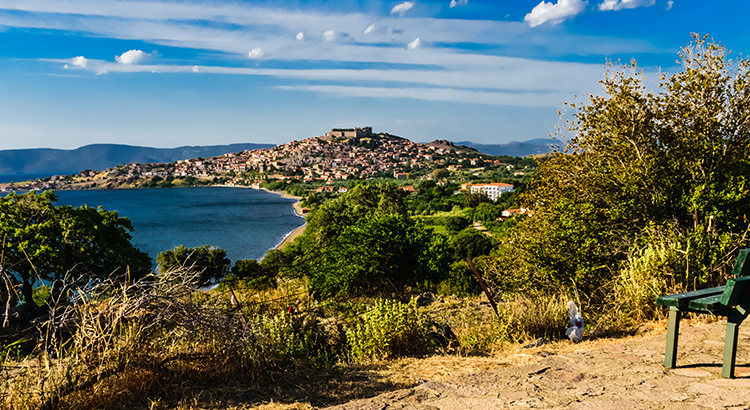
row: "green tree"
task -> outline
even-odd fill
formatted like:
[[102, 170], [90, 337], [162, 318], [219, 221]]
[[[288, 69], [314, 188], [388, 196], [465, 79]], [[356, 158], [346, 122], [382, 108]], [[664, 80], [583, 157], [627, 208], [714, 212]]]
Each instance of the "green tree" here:
[[503, 209], [499, 206], [491, 203], [485, 202], [481, 202], [476, 208], [473, 215], [473, 219], [476, 221], [491, 222], [495, 220], [501, 216]]
[[432, 178], [435, 180], [439, 180], [447, 178], [450, 174], [449, 171], [443, 168], [437, 168], [439, 169], [435, 169], [432, 173]]
[[492, 202], [488, 195], [482, 191], [473, 193], [467, 191], [462, 193], [463, 199], [463, 206], [466, 208], [473, 208], [477, 207], [480, 203], [490, 203]]
[[232, 269], [232, 274], [236, 278], [241, 280], [247, 288], [261, 290], [271, 288], [275, 288], [277, 284], [274, 272], [264, 268], [260, 263], [253, 259], [241, 260], [237, 261]]
[[344, 295], [352, 297], [357, 296], [385, 296], [394, 295], [398, 298], [404, 298], [406, 289], [426, 281], [436, 281], [443, 268], [445, 246], [441, 236], [433, 234], [418, 222], [404, 215], [379, 215], [372, 218], [364, 219], [353, 225], [345, 228], [334, 240], [335, 246], [328, 246], [328, 251], [311, 272], [310, 288], [318, 298], [328, 298]]
[[57, 280], [66, 277], [69, 285], [73, 282], [85, 283], [89, 280], [116, 275], [123, 279], [136, 279], [149, 274], [151, 264], [150, 257], [130, 244], [132, 227], [129, 219], [120, 217], [117, 212], [91, 208], [86, 206], [75, 208], [68, 206], [55, 207], [54, 202], [58, 199], [51, 190], [39, 194], [32, 192], [20, 195], [12, 194], [0, 199], [0, 238], [2, 242], [2, 266], [14, 286], [19, 286], [26, 303], [33, 302], [33, 285], [39, 279], [53, 283], [53, 293], [61, 291]]
[[575, 287], [581, 295], [595, 301], [603, 300], [612, 277], [652, 235], [675, 238], [670, 246], [679, 246], [684, 259], [683, 270], [672, 279], [686, 288], [722, 281], [728, 270], [732, 252], [747, 245], [747, 211], [750, 206], [750, 77], [748, 58], [731, 61], [724, 47], [695, 35], [694, 41], [680, 52], [682, 70], [669, 77], [663, 75], [657, 80], [655, 89], [635, 63], [617, 68], [612, 66], [602, 82], [603, 94], [592, 96], [587, 104], [571, 104], [574, 113], [567, 130], [568, 145], [564, 152], [557, 152], [539, 167], [536, 176], [520, 199], [523, 206], [534, 210], [533, 216], [521, 220], [510, 233], [494, 268], [498, 272], [519, 274], [528, 283], [545, 284], [551, 287]]
[[225, 250], [212, 246], [208, 245], [192, 248], [188, 248], [183, 245], [179, 245], [171, 250], [164, 251], [157, 255], [157, 261], [160, 271], [164, 272], [182, 267], [192, 268], [200, 271], [200, 286], [207, 286], [213, 281], [221, 279], [228, 271], [231, 262], [227, 259]]
[[465, 260], [468, 257], [474, 258], [483, 255], [488, 255], [493, 247], [493, 242], [488, 236], [473, 228], [467, 228], [453, 237], [450, 244], [454, 254], [454, 260], [459, 261]]
[[363, 295], [404, 296], [407, 287], [416, 285], [421, 282], [437, 280], [445, 265], [445, 244], [441, 235], [436, 235], [408, 216], [399, 190], [393, 185], [357, 185], [345, 195], [327, 202], [312, 212], [307, 221], [308, 225], [303, 235], [288, 249], [293, 258], [289, 271], [297, 275], [310, 277], [310, 287], [317, 298], [329, 298], [343, 295], [354, 296]]
[[449, 216], [440, 218], [438, 222], [446, 227], [451, 234], [456, 234], [467, 228], [471, 223], [471, 219], [463, 216]]

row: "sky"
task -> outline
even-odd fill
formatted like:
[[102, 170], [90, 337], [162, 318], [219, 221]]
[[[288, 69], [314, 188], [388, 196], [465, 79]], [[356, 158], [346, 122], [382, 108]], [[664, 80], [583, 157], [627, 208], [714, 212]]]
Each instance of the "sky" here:
[[0, 0], [0, 149], [43, 148], [72, 149], [93, 143], [112, 143], [165, 148], [189, 145], [218, 145], [249, 142], [278, 144], [320, 135], [332, 128], [371, 126], [375, 132], [386, 132], [421, 142], [439, 139], [495, 144], [549, 137], [555, 131], [565, 102], [585, 102], [586, 96], [599, 93], [607, 62], [636, 60], [650, 77], [679, 70], [678, 51], [690, 42], [692, 32], [707, 34], [733, 51], [733, 56], [750, 53], [749, 2], [696, 0], [561, 0], [545, 1], [501, 0], [416, 0], [246, 1]]

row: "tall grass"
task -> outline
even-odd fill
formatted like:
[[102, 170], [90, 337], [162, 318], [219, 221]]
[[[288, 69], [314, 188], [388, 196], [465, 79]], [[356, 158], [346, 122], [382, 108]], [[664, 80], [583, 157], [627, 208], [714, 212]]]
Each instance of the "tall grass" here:
[[6, 357], [3, 368], [7, 377], [0, 387], [0, 409], [38, 409], [129, 408], [144, 404], [147, 397], [169, 396], [174, 399], [195, 386], [215, 384], [240, 377], [249, 381], [262, 379], [264, 372], [275, 369], [293, 369], [292, 365], [306, 362], [325, 351], [325, 338], [320, 337], [313, 321], [297, 320], [287, 313], [257, 313], [250, 315], [239, 310], [223, 297], [211, 298], [197, 291], [197, 274], [186, 269], [162, 273], [158, 279], [148, 278], [132, 284], [118, 284], [107, 281], [77, 292], [75, 303], [51, 308], [49, 319], [36, 327], [41, 336], [36, 358], [21, 361]]
[[497, 316], [489, 307], [477, 308], [477, 299], [465, 299], [463, 306], [455, 308], [452, 314], [439, 319], [448, 325], [457, 336], [460, 354], [489, 354], [515, 345], [542, 337], [553, 339], [558, 339], [562, 337], [568, 324], [566, 303], [570, 300], [563, 295], [547, 295], [543, 294], [523, 295], [518, 294], [514, 299], [499, 303]]
[[429, 345], [427, 316], [417, 308], [416, 299], [407, 304], [389, 300], [379, 300], [361, 316], [360, 320], [346, 333], [352, 356], [356, 361], [364, 361], [374, 359], [380, 359], [407, 354], [426, 353]]

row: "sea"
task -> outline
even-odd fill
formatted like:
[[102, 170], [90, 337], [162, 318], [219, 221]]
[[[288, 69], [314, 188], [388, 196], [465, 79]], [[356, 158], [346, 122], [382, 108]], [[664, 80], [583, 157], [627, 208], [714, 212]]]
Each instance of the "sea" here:
[[57, 205], [101, 207], [109, 211], [117, 211], [120, 216], [129, 218], [133, 226], [132, 243], [155, 260], [158, 253], [182, 245], [189, 247], [212, 245], [227, 251], [227, 256], [233, 263], [242, 259], [261, 259], [267, 251], [279, 245], [288, 234], [304, 224], [304, 219], [296, 215], [292, 205], [295, 201], [266, 191], [244, 188], [222, 187], [197, 187], [193, 188], [131, 189], [106, 190], [56, 191], [58, 198]]

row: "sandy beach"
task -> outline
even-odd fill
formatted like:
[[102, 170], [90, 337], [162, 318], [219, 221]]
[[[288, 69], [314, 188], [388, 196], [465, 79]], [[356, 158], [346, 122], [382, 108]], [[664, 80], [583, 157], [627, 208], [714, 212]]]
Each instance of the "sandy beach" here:
[[[297, 228], [288, 234], [284, 239], [275, 249], [282, 249], [290, 245], [294, 240], [297, 237], [303, 233], [307, 225], [306, 222], [305, 224]], [[293, 199], [297, 202], [293, 202], [293, 207], [296, 214], [301, 217], [304, 217], [302, 208], [299, 203], [302, 197], [290, 195], [284, 191], [277, 190], [277, 191], [265, 191], [279, 195], [284, 198]]]

